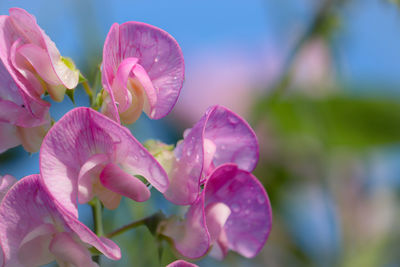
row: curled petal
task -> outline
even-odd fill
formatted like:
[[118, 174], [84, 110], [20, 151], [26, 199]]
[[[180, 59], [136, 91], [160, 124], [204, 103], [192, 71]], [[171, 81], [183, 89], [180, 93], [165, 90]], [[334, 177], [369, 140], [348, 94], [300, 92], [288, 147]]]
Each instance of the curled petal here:
[[104, 186], [112, 191], [124, 196], [128, 197], [138, 202], [144, 202], [150, 198], [150, 192], [146, 185], [141, 181], [139, 179], [128, 174], [119, 168], [117, 165], [110, 163], [105, 167], [100, 175], [100, 181]]
[[[61, 84], [67, 88], [71, 89], [77, 86], [79, 78], [79, 72], [76, 70], [70, 69], [63, 61], [58, 50], [55, 45], [39, 26], [37, 25], [35, 17], [24, 10], [20, 8], [11, 8], [9, 11], [11, 20], [17, 34], [24, 39], [24, 43], [30, 43], [43, 49], [45, 53], [39, 58], [39, 61], [33, 61], [33, 65], [40, 75], [44, 78], [44, 76], [53, 77], [53, 81], [57, 84]], [[39, 66], [43, 66], [42, 62], [46, 62], [45, 73], [38, 72], [42, 70]], [[46, 74], [43, 76], [40, 74]]]
[[177, 161], [173, 170], [169, 175], [170, 183], [170, 187], [165, 195], [167, 199], [175, 204], [182, 205], [191, 204], [197, 197], [199, 192], [200, 186], [214, 169], [224, 163], [233, 163], [237, 164], [239, 168], [250, 172], [254, 169], [258, 161], [259, 155], [259, 148], [257, 139], [255, 133], [251, 128], [243, 119], [233, 112], [222, 106], [214, 106], [209, 108], [203, 117], [197, 122], [193, 128], [186, 132], [183, 142], [179, 143], [175, 151]]
[[[20, 259], [25, 260], [34, 259], [38, 262], [48, 261], [49, 257], [46, 251], [43, 251], [51, 238], [50, 242], [54, 242], [54, 234], [64, 233], [75, 239], [79, 244], [84, 243], [95, 247], [101, 252], [111, 259], [119, 259], [121, 255], [118, 246], [110, 240], [106, 240], [98, 237], [72, 215], [59, 205], [47, 192], [39, 180], [39, 175], [31, 175], [22, 179], [11, 188], [2, 202], [0, 206], [0, 242], [2, 246], [4, 254], [5, 266], [21, 267]], [[35, 247], [39, 252], [36, 256], [29, 252], [31, 247]]]
[[[100, 165], [105, 166], [109, 163], [118, 164], [123, 171], [131, 175], [143, 175], [155, 188], [164, 193], [168, 186], [168, 177], [160, 165], [151, 155], [131, 134], [129, 130], [90, 108], [81, 107], [74, 109], [63, 116], [50, 130], [43, 141], [40, 153], [40, 168], [43, 182], [52, 196], [69, 211], [77, 216], [76, 200], [78, 196], [78, 188], [81, 192], [80, 201], [87, 200], [91, 193], [87, 183], [93, 180], [92, 175], [96, 173], [100, 175], [102, 169]], [[101, 153], [107, 157], [107, 162], [93, 163], [93, 167], [100, 164], [93, 174], [87, 164], [93, 156]]]
[[198, 198], [198, 200], [192, 205], [187, 213], [184, 221], [179, 220], [178, 218], [174, 217], [167, 221], [165, 225], [162, 228], [162, 234], [170, 239], [179, 253], [185, 257], [193, 259], [200, 258], [206, 254], [210, 246], [210, 237], [207, 230], [204, 211], [204, 202], [202, 198]]
[[136, 22], [128, 22], [120, 25], [114, 24], [111, 28], [105, 42], [103, 52], [103, 67], [102, 78], [104, 87], [110, 96], [112, 102], [109, 105], [114, 107], [106, 112], [111, 115], [114, 120], [119, 121], [118, 111], [115, 103], [113, 83], [120, 64], [125, 60], [129, 58], [139, 59], [137, 63], [132, 69], [132, 73], [139, 82], [146, 93], [146, 102], [144, 106], [144, 110], [150, 118], [155, 119], [161, 118], [168, 114], [175, 104], [179, 95], [184, 79], [184, 64], [181, 49], [173, 38], [163, 30], [147, 24]]
[[233, 250], [246, 257], [254, 257], [261, 249], [264, 245], [270, 232], [272, 223], [272, 212], [268, 197], [264, 188], [260, 182], [251, 173], [239, 169], [237, 165], [233, 164], [224, 164], [215, 170], [207, 181], [204, 190], [205, 205], [206, 209], [211, 205], [218, 203], [222, 203], [229, 207], [231, 213], [224, 225], [224, 231], [226, 235], [228, 248]]

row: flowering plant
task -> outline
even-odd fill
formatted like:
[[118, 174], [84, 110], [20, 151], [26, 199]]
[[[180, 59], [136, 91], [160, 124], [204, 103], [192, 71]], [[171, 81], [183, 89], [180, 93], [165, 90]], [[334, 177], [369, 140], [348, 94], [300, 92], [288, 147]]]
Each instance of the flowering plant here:
[[[143, 146], [124, 125], [134, 123], [144, 111], [150, 119], [160, 119], [170, 112], [178, 98], [184, 79], [184, 63], [181, 50], [174, 38], [161, 29], [143, 23], [131, 22], [112, 26], [104, 44], [102, 71], [103, 90], [95, 96], [72, 60], [61, 56], [55, 45], [37, 24], [35, 18], [23, 9], [11, 8], [9, 16], [0, 16], [0, 153], [21, 143], [28, 152], [40, 151], [40, 172], [17, 180], [9, 175], [2, 176], [0, 183], [0, 255], [2, 266], [40, 266], [56, 260], [60, 266], [98, 266], [100, 253], [113, 260], [121, 258], [120, 248], [110, 239], [139, 224], [133, 223], [107, 234], [102, 229], [102, 209], [117, 209], [123, 196], [138, 202], [148, 201], [153, 187], [164, 195], [165, 199], [176, 205], [187, 206], [188, 210], [184, 218], [174, 215], [168, 217], [161, 212], [141, 221], [146, 222], [151, 219], [156, 240], [169, 240], [178, 258], [197, 259], [208, 254], [222, 260], [230, 249], [248, 258], [253, 257], [260, 251], [267, 239], [271, 228], [272, 214], [267, 192], [252, 173], [258, 161], [259, 149], [256, 135], [247, 123], [235, 113], [221, 106], [210, 107], [199, 121], [185, 132], [175, 148], [156, 140], [149, 140]], [[75, 107], [52, 125], [49, 110], [50, 103], [42, 98], [47, 93], [54, 101], [62, 101], [67, 90], [72, 90], [83, 81], [88, 93], [92, 98], [91, 107]], [[93, 210], [94, 232], [79, 221], [78, 204], [90, 204]], [[168, 266], [196, 266], [179, 259]]]

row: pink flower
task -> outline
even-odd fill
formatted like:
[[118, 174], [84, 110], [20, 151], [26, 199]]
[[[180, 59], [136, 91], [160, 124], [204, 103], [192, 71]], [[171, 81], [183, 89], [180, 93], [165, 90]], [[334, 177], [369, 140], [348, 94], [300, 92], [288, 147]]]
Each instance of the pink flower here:
[[206, 181], [204, 189], [200, 196], [187, 212], [185, 221], [179, 221], [175, 219], [169, 220], [161, 229], [162, 234], [170, 238], [173, 242], [178, 252], [188, 258], [198, 258], [204, 256], [212, 245], [211, 255], [222, 260], [230, 249], [246, 257], [254, 257], [263, 247], [270, 232], [272, 221], [272, 212], [267, 194], [261, 183], [249, 172], [239, 169], [237, 165], [229, 163], [216, 168]]
[[225, 163], [236, 163], [240, 169], [251, 172], [255, 167], [258, 161], [259, 153], [259, 149], [257, 139], [255, 133], [243, 119], [233, 112], [224, 107], [218, 105], [209, 108], [202, 118], [190, 129], [185, 131], [184, 136], [184, 140], [178, 144], [174, 152], [176, 157], [172, 169], [169, 173], [170, 185], [165, 195], [166, 198], [175, 204], [182, 205], [187, 205], [192, 203], [197, 199], [200, 189], [200, 185], [204, 183], [209, 174], [217, 167]]
[[69, 211], [77, 216], [76, 198], [80, 204], [86, 203], [96, 196], [100, 199], [107, 208], [114, 209], [118, 207], [122, 195], [137, 201], [146, 201], [150, 196], [150, 191], [144, 183], [133, 175], [143, 175], [158, 191], [165, 192], [168, 186], [168, 178], [164, 170], [145, 148], [132, 136], [128, 129], [92, 109], [82, 107], [74, 109], [63, 116], [51, 129], [43, 141], [40, 153], [40, 168], [44, 184], [52, 196]]
[[166, 32], [153, 26], [137, 22], [128, 22], [120, 25], [114, 24], [111, 28], [104, 43], [102, 78], [104, 88], [102, 112], [118, 122], [132, 123], [138, 119], [141, 114], [142, 110], [152, 119], [159, 119], [167, 115], [176, 103], [184, 78], [184, 64], [182, 52], [176, 41]]
[[173, 262], [166, 266], [167, 267], [198, 267], [198, 265], [182, 260], [177, 260]]
[[92, 261], [91, 254], [88, 249], [91, 245], [111, 259], [117, 260], [121, 257], [120, 250], [116, 244], [110, 240], [103, 237], [98, 237], [72, 215], [56, 204], [40, 182], [39, 175], [31, 175], [24, 178], [12, 187], [1, 204], [0, 209], [0, 241], [3, 249], [4, 267], [36, 266], [40, 266], [56, 260], [60, 266], [66, 266], [70, 264], [83, 267], [90, 266], [99, 266]]
[[8, 191], [17, 181], [18, 180], [14, 177], [10, 175], [4, 175], [2, 178], [0, 175], [0, 203]]
[[62, 57], [55, 45], [39, 26], [37, 25], [35, 17], [24, 10], [19, 8], [12, 8], [9, 10], [10, 16], [0, 16], [0, 58], [6, 68], [21, 89], [27, 94], [33, 98], [40, 98], [40, 95], [46, 90], [54, 101], [62, 101], [66, 88], [71, 89], [77, 87], [79, 76], [79, 71], [75, 69], [72, 62]]
[[46, 89], [53, 99], [59, 101], [63, 98], [65, 87], [73, 88], [77, 85], [79, 72], [69, 68], [70, 62], [62, 58], [54, 44], [44, 32], [39, 28], [34, 17], [21, 8], [11, 8], [9, 16], [0, 16], [0, 153], [21, 143], [28, 152], [35, 152], [39, 150], [42, 139], [50, 127], [49, 103], [40, 98]]

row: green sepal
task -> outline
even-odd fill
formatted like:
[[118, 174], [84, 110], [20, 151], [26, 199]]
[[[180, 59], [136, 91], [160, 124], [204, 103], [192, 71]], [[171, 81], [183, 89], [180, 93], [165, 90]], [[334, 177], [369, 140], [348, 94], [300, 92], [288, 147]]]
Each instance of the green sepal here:
[[67, 89], [66, 91], [66, 95], [67, 95], [74, 105], [75, 105], [74, 95], [75, 91], [75, 89]]

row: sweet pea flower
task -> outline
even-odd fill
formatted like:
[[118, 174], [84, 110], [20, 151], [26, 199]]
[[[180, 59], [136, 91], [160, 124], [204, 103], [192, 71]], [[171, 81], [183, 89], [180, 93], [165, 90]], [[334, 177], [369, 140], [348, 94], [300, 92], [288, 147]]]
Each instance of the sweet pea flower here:
[[150, 192], [146, 185], [134, 175], [142, 176], [157, 189], [161, 192], [165, 192], [168, 186], [168, 179], [167, 175], [161, 166], [153, 157], [131, 134], [129, 130], [98, 112], [90, 108], [80, 107], [72, 110], [66, 114], [53, 126], [44, 139], [40, 153], [40, 169], [44, 184], [52, 196], [69, 211], [77, 215], [76, 198], [80, 204], [86, 203], [96, 196], [100, 199], [107, 208], [114, 209], [118, 207], [122, 195], [137, 201], [146, 201], [150, 196]]
[[166, 266], [167, 267], [198, 267], [198, 265], [182, 260], [177, 260], [173, 262]]
[[91, 245], [108, 257], [114, 260], [118, 260], [121, 256], [120, 249], [115, 243], [108, 239], [103, 237], [98, 237], [72, 215], [61, 207], [57, 205], [52, 196], [48, 194], [40, 181], [39, 175], [31, 175], [24, 178], [13, 186], [3, 200], [0, 206], [0, 240], [3, 251], [4, 263], [5, 267], [39, 266], [50, 263], [55, 259], [60, 266], [72, 266], [81, 267], [98, 266], [91, 258], [91, 254], [88, 249]]
[[116, 24], [112, 26], [104, 44], [102, 70], [102, 81], [104, 88], [102, 112], [116, 121], [130, 124], [137, 120], [143, 111], [152, 119], [160, 119], [169, 113], [177, 101], [184, 78], [184, 64], [182, 52], [174, 38], [164, 31], [148, 24], [137, 22], [127, 22], [120, 25]]
[[0, 61], [0, 154], [8, 149], [22, 144], [25, 149], [29, 152], [35, 152], [39, 150], [41, 142], [50, 126], [49, 106], [50, 104], [39, 98], [31, 96], [24, 91], [13, 78], [4, 65], [2, 61]]
[[9, 10], [10, 16], [0, 16], [0, 58], [6, 68], [19, 87], [30, 97], [39, 99], [46, 90], [54, 101], [62, 101], [66, 88], [72, 89], [77, 86], [79, 78], [79, 72], [70, 60], [62, 57], [55, 45], [40, 27], [37, 25], [35, 17], [24, 10], [19, 8], [12, 8]]
[[204, 190], [194, 204], [189, 209], [183, 222], [173, 218], [160, 227], [161, 234], [172, 240], [177, 251], [185, 257], [194, 259], [204, 256], [212, 245], [211, 255], [222, 260], [230, 249], [248, 258], [254, 257], [263, 247], [270, 233], [272, 222], [272, 213], [269, 200], [265, 189], [255, 176], [232, 163], [226, 163], [215, 169], [205, 183]]
[[1, 177], [0, 178], [0, 203], [10, 188], [18, 181], [14, 176], [10, 175], [5, 175]]
[[200, 189], [200, 185], [204, 183], [209, 174], [217, 167], [225, 163], [236, 163], [240, 169], [251, 172], [255, 167], [258, 161], [259, 153], [258, 141], [254, 132], [246, 122], [236, 114], [225, 107], [217, 105], [209, 108], [202, 118], [190, 129], [185, 131], [184, 136], [184, 140], [178, 144], [174, 152], [176, 159], [169, 173], [170, 185], [165, 195], [168, 200], [178, 205], [187, 205], [192, 203], [197, 199]]

